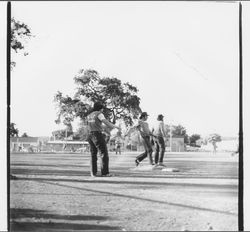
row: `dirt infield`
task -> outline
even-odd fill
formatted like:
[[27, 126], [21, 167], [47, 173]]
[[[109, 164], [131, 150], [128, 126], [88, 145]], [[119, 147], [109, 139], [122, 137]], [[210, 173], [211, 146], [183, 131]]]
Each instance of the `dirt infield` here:
[[159, 231], [205, 231], [209, 230], [222, 231], [238, 231], [238, 158], [225, 153], [214, 155], [207, 153], [166, 153], [165, 163], [168, 168], [176, 168], [179, 172], [163, 171], [159, 168], [152, 169], [147, 164], [146, 160], [135, 169], [134, 160], [136, 153], [125, 153], [118, 155], [110, 153], [110, 171], [116, 175], [112, 177], [89, 177], [89, 154], [11, 154], [11, 173], [17, 176], [17, 180], [11, 180], [10, 191], [11, 231], [77, 231], [86, 230]]

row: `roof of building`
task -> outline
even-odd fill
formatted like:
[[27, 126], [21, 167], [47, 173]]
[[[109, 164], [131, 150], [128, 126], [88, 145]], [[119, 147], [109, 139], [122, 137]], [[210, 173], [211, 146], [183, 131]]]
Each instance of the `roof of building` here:
[[84, 141], [75, 141], [77, 140], [73, 141], [69, 140], [71, 141], [66, 140], [68, 141], [62, 140], [56, 140], [54, 141], [48, 141], [48, 144], [90, 144], [88, 142]]
[[39, 141], [39, 137], [12, 137], [11, 136], [10, 141], [13, 142], [28, 143], [37, 143]]

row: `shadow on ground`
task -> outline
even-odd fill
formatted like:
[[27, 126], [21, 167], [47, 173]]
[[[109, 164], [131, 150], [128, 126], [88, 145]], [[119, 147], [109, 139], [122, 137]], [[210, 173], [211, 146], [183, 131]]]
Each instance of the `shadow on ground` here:
[[51, 232], [56, 231], [60, 232], [65, 231], [74, 231], [81, 230], [79, 231], [86, 230], [121, 230], [121, 228], [117, 227], [113, 227], [104, 225], [100, 225], [82, 224], [62, 223], [51, 223], [31, 222], [12, 222], [10, 225], [11, 231], [42, 231]]
[[207, 188], [226, 189], [237, 189], [239, 185], [233, 184], [221, 184], [205, 183], [207, 184], [199, 183], [186, 183], [180, 182], [182, 183], [166, 182], [160, 182], [146, 181], [148, 180], [142, 181], [136, 181], [132, 180], [128, 181], [117, 179], [119, 180], [109, 179], [103, 179], [106, 177], [98, 177], [91, 179], [80, 179], [58, 178], [48, 178], [34, 177], [36, 178], [30, 177], [18, 177], [18, 181], [38, 181], [45, 182], [49, 181], [56, 182], [62, 182], [83, 183], [94, 183], [107, 184], [128, 185], [135, 186], [133, 187], [139, 189], [144, 186], [146, 187], [149, 186], [152, 188], [163, 186], [169, 187], [173, 186], [174, 187], [178, 187], [182, 188], [187, 187]]
[[[91, 224], [83, 224], [83, 221], [105, 221], [111, 219], [108, 217], [92, 215], [74, 215], [52, 214], [43, 210], [37, 210], [24, 208], [22, 209], [10, 209], [10, 216], [11, 220], [10, 227], [11, 231], [37, 231], [35, 230], [44, 231], [57, 231], [80, 230], [121, 230], [121, 227], [113, 227], [105, 225]], [[59, 222], [54, 220], [63, 220], [63, 222]], [[77, 223], [73, 221], [79, 221]], [[31, 221], [32, 218], [32, 223]]]

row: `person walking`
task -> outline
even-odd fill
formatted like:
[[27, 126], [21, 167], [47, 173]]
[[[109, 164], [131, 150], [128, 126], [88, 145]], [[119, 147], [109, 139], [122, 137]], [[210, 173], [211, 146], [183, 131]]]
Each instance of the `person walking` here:
[[139, 132], [142, 139], [142, 142], [145, 150], [143, 153], [136, 157], [135, 162], [137, 167], [139, 164], [139, 163], [147, 157], [148, 157], [150, 166], [151, 165], [154, 165], [152, 157], [152, 151], [153, 153], [152, 145], [150, 140], [150, 136], [152, 136], [152, 134], [150, 131], [148, 123], [146, 122], [148, 118], [149, 114], [148, 116], [147, 112], [142, 112], [139, 118], [138, 124], [135, 126]]
[[168, 137], [164, 127], [164, 123], [163, 118], [165, 117], [161, 114], [159, 114], [157, 118], [157, 122], [152, 131], [152, 132], [155, 137], [154, 138], [155, 149], [154, 154], [154, 161], [157, 166], [166, 166], [163, 164], [163, 160], [165, 151], [165, 143], [164, 138]]
[[112, 129], [116, 128], [119, 130], [121, 129], [117, 126], [108, 121], [103, 114], [103, 112], [104, 106], [100, 103], [98, 102], [94, 103], [94, 104], [93, 108], [87, 117], [88, 137], [87, 141], [88, 140], [90, 147], [91, 158], [90, 165], [90, 173], [92, 177], [98, 176], [97, 175], [97, 157], [98, 151], [100, 156], [101, 176], [112, 176], [109, 172], [109, 157], [108, 153], [107, 144], [105, 140], [105, 136], [103, 134], [103, 127], [102, 125], [103, 123], [112, 130]]
[[121, 156], [121, 138], [120, 137], [116, 137], [115, 142], [115, 146], [116, 154], [118, 154], [118, 152]]

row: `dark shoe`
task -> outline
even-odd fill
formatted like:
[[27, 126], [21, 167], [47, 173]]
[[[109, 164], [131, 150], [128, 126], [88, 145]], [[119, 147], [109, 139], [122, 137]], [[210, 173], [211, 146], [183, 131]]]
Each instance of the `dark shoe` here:
[[103, 174], [102, 177], [113, 177], [114, 175], [109, 173], [107, 174]]
[[159, 163], [158, 166], [165, 167], [167, 166], [162, 163]]
[[138, 166], [140, 162], [136, 159], [135, 162], [136, 166]]
[[97, 177], [97, 174], [95, 174], [91, 173], [91, 175], [90, 173], [91, 177]]

